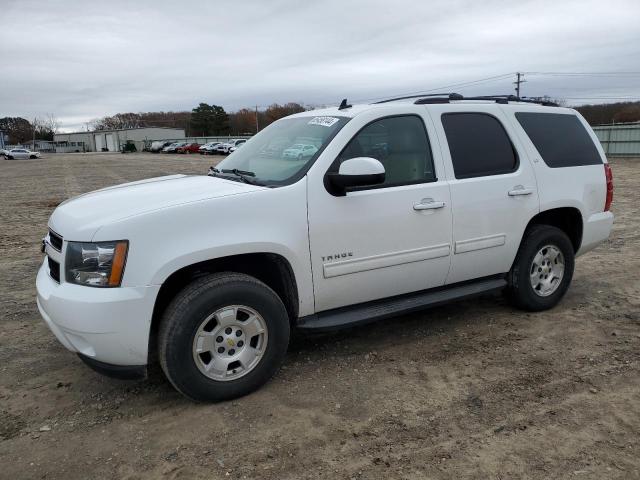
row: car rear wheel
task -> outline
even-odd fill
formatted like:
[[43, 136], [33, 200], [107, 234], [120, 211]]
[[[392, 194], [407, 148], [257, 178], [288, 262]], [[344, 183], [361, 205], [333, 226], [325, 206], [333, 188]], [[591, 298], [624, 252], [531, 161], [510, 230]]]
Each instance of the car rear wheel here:
[[572, 243], [566, 234], [561, 230], [555, 227], [547, 225], [535, 225], [526, 232], [516, 258], [509, 274], [508, 296], [515, 305], [526, 310], [535, 311], [545, 310], [551, 308], [557, 304], [565, 294], [569, 286], [573, 275], [575, 255]]
[[262, 282], [247, 275], [227, 272], [208, 275], [191, 283], [175, 297], [163, 315], [158, 336], [159, 357], [163, 371], [175, 388], [186, 396], [197, 401], [222, 401], [245, 395], [257, 389], [273, 376], [280, 366], [286, 353], [290, 332], [289, 318], [282, 302], [275, 292]]

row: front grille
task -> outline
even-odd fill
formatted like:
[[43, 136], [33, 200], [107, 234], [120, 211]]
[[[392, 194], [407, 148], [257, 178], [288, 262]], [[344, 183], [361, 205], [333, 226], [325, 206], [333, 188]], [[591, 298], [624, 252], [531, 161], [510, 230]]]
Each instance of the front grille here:
[[55, 250], [60, 251], [61, 251], [63, 243], [63, 238], [51, 230], [49, 230], [49, 240], [51, 245]]
[[50, 275], [56, 282], [60, 283], [60, 264], [49, 257], [48, 258], [48, 263]]

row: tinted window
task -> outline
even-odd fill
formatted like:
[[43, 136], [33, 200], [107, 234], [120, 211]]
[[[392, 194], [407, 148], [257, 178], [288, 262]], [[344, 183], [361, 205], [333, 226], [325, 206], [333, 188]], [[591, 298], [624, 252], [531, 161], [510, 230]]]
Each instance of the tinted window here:
[[456, 178], [468, 178], [502, 174], [512, 172], [517, 168], [518, 160], [515, 150], [500, 121], [491, 115], [480, 113], [451, 113], [442, 115], [442, 122], [446, 135]]
[[552, 168], [601, 164], [602, 161], [598, 151], [591, 138], [583, 125], [575, 115], [519, 112], [515, 114], [518, 121], [547, 165]]
[[414, 183], [430, 182], [436, 180], [430, 147], [423, 121], [419, 117], [412, 115], [383, 118], [373, 122], [363, 128], [347, 145], [338, 158], [338, 164], [350, 158], [361, 157], [370, 157], [375, 158], [381, 162], [385, 169], [385, 181], [382, 187]]

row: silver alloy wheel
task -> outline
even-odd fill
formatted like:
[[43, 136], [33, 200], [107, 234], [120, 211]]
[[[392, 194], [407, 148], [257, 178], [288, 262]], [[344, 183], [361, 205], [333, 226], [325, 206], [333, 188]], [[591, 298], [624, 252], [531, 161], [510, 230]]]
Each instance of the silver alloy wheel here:
[[204, 319], [193, 338], [193, 358], [200, 371], [206, 376], [214, 380], [221, 381], [235, 380], [247, 374], [257, 366], [265, 352], [268, 340], [268, 332], [265, 320], [258, 312], [247, 306], [231, 305], [219, 309]]
[[533, 289], [536, 294], [542, 297], [546, 297], [554, 293], [561, 283], [564, 273], [565, 267], [563, 254], [556, 246], [550, 245], [546, 245], [540, 249], [533, 259], [530, 269], [530, 282]]

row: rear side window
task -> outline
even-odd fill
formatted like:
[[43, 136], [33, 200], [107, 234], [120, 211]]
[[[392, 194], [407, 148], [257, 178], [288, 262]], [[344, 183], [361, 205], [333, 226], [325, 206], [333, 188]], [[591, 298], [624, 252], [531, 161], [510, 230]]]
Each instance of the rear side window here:
[[448, 113], [442, 115], [442, 123], [445, 131], [454, 169], [455, 177], [459, 179], [503, 174], [512, 172], [518, 168], [518, 158], [515, 150], [501, 122], [492, 115], [472, 112], [474, 113]]
[[540, 113], [520, 112], [515, 114], [516, 118], [532, 142], [546, 164], [552, 168], [569, 167], [602, 164], [602, 160], [596, 147], [584, 126], [575, 115]]

